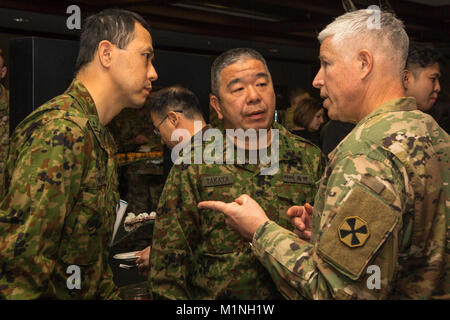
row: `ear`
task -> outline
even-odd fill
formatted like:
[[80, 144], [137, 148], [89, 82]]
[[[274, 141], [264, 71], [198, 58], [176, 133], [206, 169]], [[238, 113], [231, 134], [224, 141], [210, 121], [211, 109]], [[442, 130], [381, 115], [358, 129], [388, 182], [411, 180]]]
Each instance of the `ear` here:
[[112, 61], [112, 57], [114, 49], [114, 45], [109, 41], [106, 40], [102, 40], [98, 45], [97, 54], [100, 63], [103, 67], [108, 68], [111, 66]]
[[412, 72], [410, 71], [405, 69], [403, 73], [403, 85], [405, 89], [408, 89], [410, 87], [414, 80], [414, 76]]
[[360, 68], [361, 74], [361, 80], [363, 80], [368, 77], [368, 76], [371, 72], [373, 68], [373, 57], [372, 53], [368, 50], [367, 49], [363, 49], [359, 51], [358, 56], [358, 64]]
[[223, 119], [223, 115], [221, 109], [219, 99], [218, 97], [212, 94], [210, 94], [210, 104], [217, 113], [218, 114], [218, 118], [221, 120]]
[[177, 112], [169, 111], [168, 114], [168, 121], [176, 128], [179, 124], [180, 123], [179, 114], [175, 113]]

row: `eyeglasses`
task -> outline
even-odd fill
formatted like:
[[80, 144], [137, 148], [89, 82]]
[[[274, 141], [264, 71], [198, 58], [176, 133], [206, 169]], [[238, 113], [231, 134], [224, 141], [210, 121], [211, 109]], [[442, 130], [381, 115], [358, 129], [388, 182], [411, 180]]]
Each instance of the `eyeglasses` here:
[[[156, 127], [155, 125], [154, 132], [157, 136], [160, 136], [160, 133], [159, 128], [162, 124], [168, 117], [168, 115], [167, 113]], [[180, 113], [184, 113], [183, 112], [182, 110], [169, 110], [171, 111]]]

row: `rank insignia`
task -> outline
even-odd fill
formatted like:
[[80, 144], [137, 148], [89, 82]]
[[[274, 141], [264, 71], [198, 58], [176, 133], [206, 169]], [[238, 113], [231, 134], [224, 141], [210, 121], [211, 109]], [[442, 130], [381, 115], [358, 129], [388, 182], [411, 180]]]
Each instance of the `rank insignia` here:
[[339, 237], [342, 242], [349, 247], [353, 248], [356, 247], [360, 247], [364, 245], [367, 240], [369, 236], [369, 231], [368, 224], [364, 220], [357, 216], [351, 216], [346, 218], [340, 226], [338, 230]]

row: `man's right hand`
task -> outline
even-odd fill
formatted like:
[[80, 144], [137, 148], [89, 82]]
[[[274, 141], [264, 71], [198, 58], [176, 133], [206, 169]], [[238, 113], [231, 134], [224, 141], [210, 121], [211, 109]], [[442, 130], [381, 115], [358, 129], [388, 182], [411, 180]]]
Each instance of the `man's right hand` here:
[[295, 227], [294, 231], [301, 239], [309, 241], [311, 237], [312, 220], [312, 216], [313, 208], [310, 204], [307, 203], [303, 206], [293, 206], [287, 210], [287, 215], [291, 218], [291, 222]]

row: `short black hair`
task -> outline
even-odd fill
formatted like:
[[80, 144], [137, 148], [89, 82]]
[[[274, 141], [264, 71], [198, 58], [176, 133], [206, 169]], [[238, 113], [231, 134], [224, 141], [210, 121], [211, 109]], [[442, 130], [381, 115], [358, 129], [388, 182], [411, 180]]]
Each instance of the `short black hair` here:
[[200, 108], [200, 104], [196, 95], [190, 90], [179, 85], [169, 86], [156, 92], [154, 96], [151, 98], [151, 102], [149, 108], [150, 112], [155, 114], [162, 118], [170, 111], [183, 111], [183, 115], [188, 119], [203, 118]]
[[100, 42], [104, 40], [107, 40], [121, 49], [125, 48], [134, 38], [134, 31], [136, 22], [140, 24], [150, 33], [150, 25], [138, 14], [127, 10], [117, 9], [107, 9], [88, 17], [84, 23], [83, 30], [80, 37], [80, 46], [76, 63], [76, 72], [93, 60], [94, 55]]
[[254, 49], [248, 48], [234, 48], [224, 52], [215, 59], [212, 65], [210, 74], [211, 78], [211, 93], [220, 99], [219, 93], [220, 81], [220, 74], [222, 70], [230, 65], [243, 60], [249, 59], [253, 59], [261, 61], [265, 67], [270, 78], [271, 77], [266, 61], [262, 55]]
[[436, 50], [432, 48], [419, 44], [411, 44], [409, 49], [408, 56], [405, 69], [412, 71], [414, 71], [419, 68], [425, 68], [436, 63], [443, 65], [445, 61], [442, 55]]

